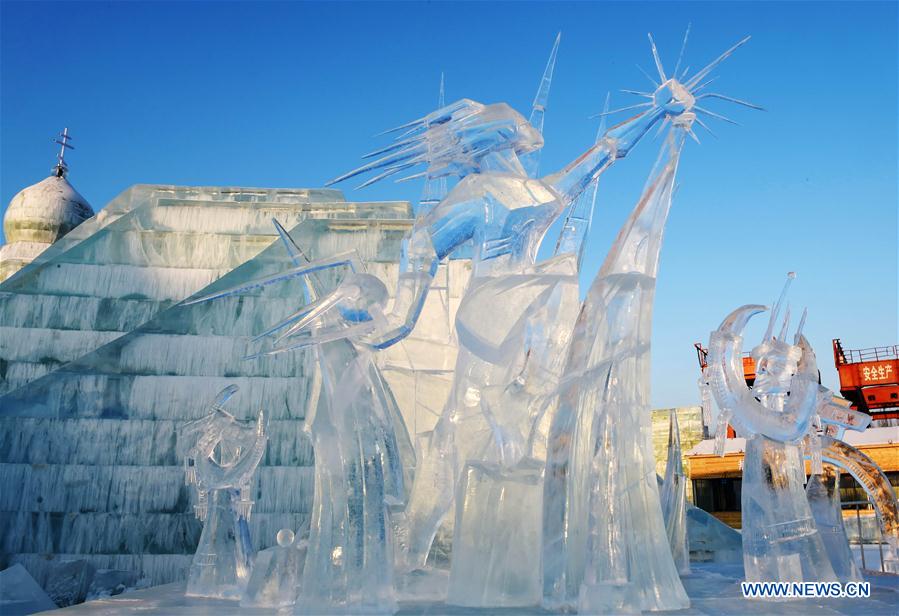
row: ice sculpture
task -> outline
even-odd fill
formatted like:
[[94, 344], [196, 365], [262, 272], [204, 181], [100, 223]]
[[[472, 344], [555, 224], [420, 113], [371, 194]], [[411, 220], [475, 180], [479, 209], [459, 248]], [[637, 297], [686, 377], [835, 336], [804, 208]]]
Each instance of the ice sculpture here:
[[[358, 340], [375, 348], [386, 348], [409, 334], [416, 321], [438, 263], [471, 238], [474, 242], [473, 276], [455, 322], [460, 345], [454, 389], [421, 459], [407, 510], [408, 536], [403, 539], [408, 568], [423, 566], [438, 525], [451, 504], [467, 461], [499, 463], [501, 469], [513, 469], [526, 458], [534, 420], [533, 409], [558, 378], [560, 363], [549, 350], [529, 353], [528, 334], [540, 323], [533, 318], [564, 277], [574, 278], [575, 266], [562, 257], [548, 265], [535, 266], [538, 245], [551, 224], [615, 161], [625, 156], [653, 126], [706, 111], [695, 105], [701, 80], [744, 40], [684, 83], [666, 77], [643, 105], [649, 109], [609, 130], [599, 142], [561, 171], [541, 179], [528, 179], [520, 158], [542, 148], [542, 135], [506, 104], [484, 105], [466, 98], [394, 130], [402, 131], [396, 142], [367, 156], [376, 159], [334, 180], [341, 181], [366, 172], [376, 172], [363, 186], [423, 164], [427, 169], [404, 178], [458, 176], [462, 178], [445, 199], [416, 222], [407, 242], [394, 306]], [[567, 336], [544, 335], [563, 356]], [[559, 364], [548, 371], [538, 364], [548, 361]], [[733, 99], [710, 93], [704, 96]], [[481, 565], [490, 559], [476, 559]]]
[[[833, 465], [851, 474], [856, 481], [863, 487], [874, 507], [881, 533], [886, 542], [883, 546], [883, 567], [886, 572], [899, 573], [899, 504], [894, 490], [888, 478], [875, 462], [862, 452], [842, 441], [825, 434], [821, 436], [821, 456], [823, 461]], [[841, 565], [836, 565], [835, 569], [841, 569]]]
[[192, 443], [185, 458], [185, 481], [197, 488], [196, 516], [205, 524], [190, 570], [186, 595], [226, 599], [239, 599], [248, 580], [252, 566], [253, 550], [247, 522], [254, 504], [250, 497], [251, 479], [264, 453], [267, 441], [264, 412], [260, 411], [256, 422], [239, 422], [222, 407], [239, 389], [232, 385], [221, 391], [210, 406], [211, 413], [205, 417], [185, 424], [180, 434], [182, 441]]
[[691, 117], [683, 116], [664, 144], [661, 156], [634, 211], [624, 225], [588, 293], [575, 326], [568, 361], [559, 392], [559, 406], [551, 429], [544, 496], [544, 602], [554, 606], [577, 602], [579, 611], [587, 613], [649, 609], [680, 609], [689, 605], [671, 554], [660, 505], [649, 432], [648, 379], [651, 308], [662, 233], [669, 209], [679, 156]]
[[[386, 288], [377, 278], [365, 273], [362, 263], [353, 252], [312, 264], [277, 221], [273, 220], [294, 267], [280, 273], [196, 299], [191, 304], [243, 293], [295, 276], [304, 277], [304, 306], [255, 338], [263, 345], [256, 357], [310, 347], [310, 330], [318, 369], [312, 377], [318, 396], [307, 412], [304, 428], [311, 434], [315, 456], [315, 482], [308, 548], [295, 609], [299, 612], [358, 611], [365, 613], [393, 613], [396, 604], [393, 589], [393, 556], [388, 504], [402, 504], [405, 500], [402, 456], [414, 455], [399, 411], [366, 346], [354, 344], [349, 340], [370, 330], [372, 322], [378, 319], [387, 296]], [[336, 289], [328, 293], [321, 274], [336, 267], [349, 270]]]
[[804, 314], [791, 344], [785, 341], [789, 320], [789, 309], [779, 334], [774, 336], [774, 327], [793, 274], [791, 273], [771, 317], [762, 342], [751, 351], [756, 363], [757, 376], [752, 391], [745, 385], [742, 369], [742, 332], [749, 319], [768, 308], [757, 305], [746, 305], [732, 312], [710, 336], [708, 363], [709, 382], [721, 416], [747, 441], [742, 480], [742, 497], [744, 568], [747, 581], [813, 582], [837, 580], [811, 512], [804, 488], [805, 481], [804, 458], [798, 444], [808, 433], [818, 405], [818, 375], [814, 353], [802, 333]]
[[671, 409], [669, 413], [669, 436], [666, 469], [661, 495], [662, 510], [669, 543], [675, 563], [681, 576], [690, 572], [689, 549], [687, 542], [686, 495], [686, 483], [687, 479], [684, 472], [678, 422], [675, 409]]
[[281, 529], [276, 536], [277, 545], [261, 551], [256, 555], [253, 571], [241, 601], [241, 607], [285, 607], [295, 605], [299, 582], [303, 569], [308, 545], [307, 541], [297, 541], [294, 532], [289, 529]]
[[839, 471], [828, 466], [824, 474], [813, 473], [807, 482], [806, 493], [810, 508], [835, 574], [842, 583], [865, 581], [853, 557], [845, 531], [839, 489]]

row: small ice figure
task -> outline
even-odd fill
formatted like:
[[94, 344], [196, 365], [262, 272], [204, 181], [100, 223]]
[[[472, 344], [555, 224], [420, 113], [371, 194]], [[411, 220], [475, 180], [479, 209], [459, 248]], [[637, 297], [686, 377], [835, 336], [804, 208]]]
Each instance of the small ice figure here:
[[303, 571], [308, 543], [304, 540], [296, 540], [294, 531], [282, 528], [276, 535], [277, 545], [259, 552], [256, 557], [252, 574], [241, 602], [241, 607], [286, 607], [294, 605], [297, 599], [299, 581]]
[[[364, 265], [354, 251], [311, 262], [278, 221], [272, 220], [294, 268], [190, 301], [196, 303], [259, 288], [293, 277], [303, 277], [303, 307], [255, 338], [262, 348], [249, 358], [280, 354], [312, 345], [317, 368], [302, 385], [316, 392], [306, 412], [304, 430], [310, 434], [315, 454], [314, 487], [309, 539], [294, 612], [318, 614], [328, 612], [393, 613], [395, 609], [392, 536], [388, 503], [405, 503], [403, 460], [404, 451], [411, 455], [411, 443], [394, 397], [377, 367], [368, 347], [352, 343], [352, 335], [367, 331], [377, 319], [387, 298], [386, 287], [376, 278], [364, 272]], [[329, 292], [320, 272], [336, 268], [347, 270], [337, 288]], [[351, 323], [347, 328], [337, 325], [345, 320]]]
[[192, 443], [185, 458], [186, 483], [195, 485], [197, 494], [196, 515], [204, 524], [199, 544], [191, 564], [186, 594], [190, 596], [239, 600], [251, 572], [253, 551], [248, 524], [253, 502], [250, 498], [251, 479], [265, 451], [267, 441], [264, 412], [260, 412], [255, 422], [241, 422], [221, 407], [238, 391], [237, 385], [231, 385], [218, 394], [211, 405], [211, 413], [205, 417], [185, 424], [180, 433], [181, 442]]

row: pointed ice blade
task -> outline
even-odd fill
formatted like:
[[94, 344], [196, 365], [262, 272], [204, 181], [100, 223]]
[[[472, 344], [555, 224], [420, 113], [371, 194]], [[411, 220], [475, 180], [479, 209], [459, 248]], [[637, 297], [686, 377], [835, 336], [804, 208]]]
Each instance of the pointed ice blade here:
[[312, 310], [318, 308], [323, 301], [327, 300], [329, 296], [311, 303], [304, 306], [268, 329], [252, 338], [250, 342], [257, 342], [264, 338], [272, 335], [286, 327], [290, 326], [300, 319], [307, 315]]
[[731, 124], [739, 126], [739, 123], [727, 117], [698, 106], [694, 106], [694, 110], [698, 113], [703, 114], [723, 121]]
[[[583, 260], [586, 244], [586, 239], [589, 235], [595, 210], [598, 190], [598, 179], [595, 179], [569, 208], [555, 247], [554, 255], [571, 252], [577, 255], [577, 263], [579, 272]], [[595, 143], [599, 143], [605, 135], [607, 115], [602, 115], [595, 138]], [[603, 113], [607, 112], [610, 105], [610, 93], [607, 93], [604, 104]]]
[[808, 311], [808, 307], [804, 308], [798, 325], [797, 330], [794, 336], [794, 345], [799, 344], [805, 324], [807, 317]]
[[654, 103], [649, 102], [645, 102], [623, 107], [608, 111], [605, 111], [589, 116], [589, 120], [598, 117], [602, 117], [614, 114], [625, 111], [642, 108], [649, 107]]
[[556, 37], [540, 83], [539, 87], [532, 105], [532, 109], [529, 120], [532, 126], [542, 133], [544, 121], [544, 113], [548, 103], [552, 79], [562, 32], [559, 32]]
[[392, 133], [396, 132], [413, 127], [421, 126], [424, 122], [425, 118], [420, 118], [407, 123], [391, 128], [376, 134], [375, 137], [383, 136]]
[[750, 102], [717, 93], [706, 93], [697, 97], [697, 99], [710, 98], [715, 98], [735, 103], [755, 110], [766, 111], [763, 107]]
[[416, 173], [411, 175], [400, 178], [395, 180], [395, 183], [404, 183], [416, 179], [418, 179], [423, 177], [427, 177], [427, 170], [422, 172]]
[[[561, 38], [561, 31], [556, 37], [536, 94], [532, 106], [529, 122], [536, 130], [543, 134], [545, 117], [558, 50]], [[536, 177], [539, 172], [539, 166], [541, 155], [541, 149], [535, 151], [522, 156], [521, 161], [528, 177]]]
[[719, 76], [714, 76], [704, 82], [692, 90], [692, 92], [695, 96], [710, 84], [717, 80]]
[[391, 144], [368, 153], [360, 157], [363, 159], [367, 159], [410, 146], [421, 142], [425, 139], [424, 135], [417, 135], [406, 139], [397, 141]]
[[704, 68], [697, 72], [686, 85], [687, 90], [691, 89], [710, 72], [731, 55], [740, 47], [747, 43], [750, 40], [751, 36], [746, 36], [746, 37], [721, 54], [721, 55]]
[[299, 266], [305, 263], [309, 263], [309, 259], [296, 243], [293, 239], [280, 223], [274, 218], [271, 219], [288, 254], [296, 266]]
[[786, 308], [782, 326], [778, 339], [784, 341], [786, 337], [790, 321], [791, 313], [789, 303]]
[[[394, 165], [418, 156], [424, 153], [423, 146], [411, 147], [388, 155], [370, 163], [362, 166], [327, 182], [326, 187], [341, 182], [361, 174], [381, 168]], [[372, 183], [371, 179], [365, 185]]]
[[416, 165], [422, 162], [417, 160], [410, 162], [401, 164], [390, 167], [381, 173], [372, 177], [358, 186], [359, 189], [364, 188], [379, 181]]
[[697, 116], [695, 119], [695, 121], [698, 125], [702, 127], [712, 136], [716, 138], [718, 136]]
[[682, 44], [676, 64], [674, 69], [672, 73], [673, 78], [677, 79], [678, 72], [679, 68], [684, 56], [692, 24], [688, 23], [683, 40]]
[[324, 270], [349, 265], [350, 261], [349, 253], [344, 253], [316, 261], [276, 274], [258, 278], [244, 284], [186, 301], [181, 305], [190, 305], [214, 300], [227, 296], [235, 295], [252, 290], [259, 289], [272, 284]]
[[611, 93], [607, 92], [599, 125], [597, 131], [594, 143], [598, 143], [604, 135], [607, 129], [607, 118], [609, 110]]
[[773, 334], [773, 329], [784, 302], [791, 283], [796, 276], [795, 272], [788, 272], [786, 280], [780, 295], [771, 312], [768, 325], [765, 333], [761, 341], [763, 342], [770, 340]]
[[275, 344], [302, 331], [307, 328], [310, 324], [323, 315], [338, 303], [343, 297], [342, 293], [334, 292], [306, 307], [303, 313], [289, 329], [283, 333], [275, 340]]
[[668, 456], [668, 460], [673, 461], [677, 474], [683, 474], [683, 468], [681, 444], [679, 430], [679, 426], [676, 411], [672, 408], [669, 412], [669, 425]]
[[663, 83], [667, 80], [661, 60], [655, 43], [651, 33], [648, 33], [648, 37], [650, 42], [652, 54], [658, 73], [662, 83]]
[[658, 88], [660, 84], [655, 81], [656, 80], [652, 78], [647, 71], [643, 69], [640, 65], [636, 65], [637, 69], [652, 83], [655, 88]]

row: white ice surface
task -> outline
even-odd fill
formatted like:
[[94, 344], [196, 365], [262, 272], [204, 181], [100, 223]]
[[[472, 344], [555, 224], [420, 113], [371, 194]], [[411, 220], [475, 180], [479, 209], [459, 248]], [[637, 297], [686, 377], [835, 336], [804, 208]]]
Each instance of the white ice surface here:
[[[871, 583], [871, 597], [850, 599], [811, 599], [776, 602], [743, 599], [740, 589], [743, 573], [741, 565], [691, 563], [692, 573], [681, 578], [691, 601], [690, 609], [673, 612], [659, 612], [655, 614], [704, 615], [770, 614], [871, 615], [894, 615], [899, 613], [899, 576], [866, 572], [866, 580]], [[183, 582], [130, 592], [51, 612], [55, 614], [66, 610], [68, 616], [87, 614], [95, 616], [114, 616], [139, 613], [143, 616], [169, 616], [183, 614], [194, 616], [216, 616], [278, 614], [278, 610], [241, 608], [237, 601], [209, 600], [185, 598]], [[400, 598], [398, 614], [406, 616], [417, 615], [451, 615], [456, 616], [514, 614], [523, 616], [556, 613], [536, 608], [481, 609], [446, 605], [441, 602], [424, 602], [404, 601]]]

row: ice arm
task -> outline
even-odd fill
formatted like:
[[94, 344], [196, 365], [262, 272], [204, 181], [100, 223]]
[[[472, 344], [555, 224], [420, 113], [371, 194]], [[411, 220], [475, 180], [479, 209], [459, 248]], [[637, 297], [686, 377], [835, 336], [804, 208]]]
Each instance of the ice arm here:
[[[382, 349], [392, 345], [409, 335], [418, 319], [440, 262], [473, 236], [484, 223], [484, 199], [478, 194], [466, 194], [467, 199], [460, 199], [452, 193], [424, 217], [417, 220], [409, 236], [403, 243], [399, 280], [392, 307], [384, 315], [385, 327], [379, 327], [365, 338], [365, 342], [375, 348]], [[456, 187], [464, 192], [466, 188], [461, 184]]]
[[381, 349], [389, 347], [410, 334], [421, 313], [431, 282], [435, 275], [440, 260], [434, 247], [429, 231], [425, 225], [417, 223], [409, 236], [404, 242], [398, 282], [392, 306], [384, 315], [383, 325], [367, 336], [365, 342], [374, 348]]
[[574, 202], [586, 189], [597, 178], [619, 158], [624, 158], [652, 127], [664, 118], [666, 112], [661, 108], [656, 107], [636, 116], [612, 128], [587, 151], [560, 171], [546, 177], [542, 180], [558, 192], [566, 206]]

